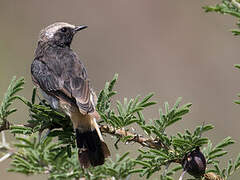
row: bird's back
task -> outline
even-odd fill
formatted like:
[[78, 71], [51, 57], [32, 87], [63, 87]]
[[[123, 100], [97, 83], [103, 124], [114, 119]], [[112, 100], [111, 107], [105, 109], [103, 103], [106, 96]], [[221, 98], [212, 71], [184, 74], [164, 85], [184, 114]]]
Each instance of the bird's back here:
[[36, 51], [34, 60], [31, 67], [32, 77], [33, 81], [47, 94], [54, 96], [59, 99], [63, 99], [68, 101], [69, 103], [78, 107], [80, 111], [88, 113], [94, 111], [94, 107], [90, 99], [91, 91], [87, 75], [86, 69], [72, 49], [68, 47], [63, 48], [57, 47], [53, 47], [46, 45], [39, 44], [40, 48], [38, 47]]

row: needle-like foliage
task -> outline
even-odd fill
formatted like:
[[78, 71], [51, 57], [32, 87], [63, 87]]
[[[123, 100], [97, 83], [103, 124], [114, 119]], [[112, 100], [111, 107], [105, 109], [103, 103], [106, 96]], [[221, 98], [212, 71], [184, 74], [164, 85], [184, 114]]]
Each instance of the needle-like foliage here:
[[0, 130], [6, 128], [4, 127], [8, 126], [6, 118], [11, 114], [17, 111], [17, 109], [15, 108], [10, 109], [10, 107], [15, 99], [16, 99], [20, 96], [15, 95], [18, 94], [16, 93], [23, 89], [24, 80], [25, 79], [21, 78], [17, 80], [16, 81], [16, 77], [13, 77], [13, 78], [9, 86], [7, 91], [4, 96], [3, 100], [1, 104], [0, 111]]
[[240, 1], [238, 0], [222, 0], [221, 2], [215, 5], [207, 6], [205, 6], [202, 8], [206, 11], [204, 12], [215, 12], [223, 14], [227, 14], [232, 16], [236, 18], [237, 18], [237, 23], [236, 23], [238, 27], [237, 29], [232, 29], [231, 32], [232, 32], [234, 36], [235, 34], [236, 36], [240, 35]]
[[[79, 166], [75, 141], [75, 136], [70, 118], [61, 112], [54, 110], [47, 104], [45, 100], [37, 98], [37, 93], [36, 88], [33, 89], [31, 101], [15, 94], [21, 90], [24, 83], [23, 79], [17, 80], [14, 78], [7, 91], [1, 106], [1, 119], [5, 124], [2, 123], [2, 130], [8, 130], [15, 135], [16, 140], [13, 147], [9, 147], [5, 148], [5, 153], [10, 150], [12, 161], [10, 171], [29, 175], [36, 174], [47, 174], [50, 180], [76, 179], [97, 180], [107, 179], [126, 180], [133, 179], [137, 176], [140, 178], [150, 178], [155, 175], [162, 180], [168, 180], [173, 179], [176, 172], [182, 169], [181, 165], [184, 158], [188, 153], [199, 147], [202, 149], [209, 167], [206, 173], [215, 173], [215, 175], [226, 179], [236, 171], [240, 166], [240, 155], [235, 161], [229, 160], [226, 168], [220, 168], [220, 158], [227, 154], [226, 147], [234, 143], [232, 139], [228, 137], [213, 147], [209, 137], [203, 136], [205, 132], [212, 130], [213, 126], [209, 124], [204, 124], [197, 127], [192, 131], [185, 129], [185, 131], [174, 134], [168, 134], [166, 130], [169, 126], [173, 126], [183, 120], [185, 115], [190, 112], [191, 103], [181, 105], [181, 98], [177, 99], [176, 103], [171, 107], [166, 101], [164, 108], [159, 108], [159, 117], [152, 120], [146, 120], [144, 116], [144, 110], [156, 104], [156, 102], [151, 101], [152, 93], [143, 98], [138, 97], [128, 100], [125, 98], [122, 104], [120, 100], [112, 104], [112, 98], [117, 92], [113, 90], [117, 79], [117, 75], [115, 75], [112, 81], [106, 83], [104, 89], [100, 92], [98, 100], [97, 109], [102, 119], [100, 124], [100, 128], [104, 134], [109, 134], [118, 138], [117, 143], [122, 141], [127, 147], [129, 142], [135, 142], [140, 144], [134, 159], [128, 152], [124, 152], [107, 160], [104, 165], [93, 168], [84, 169]], [[29, 110], [29, 118], [24, 125], [15, 124], [8, 119], [8, 116], [17, 110], [9, 110], [14, 99], [20, 100]], [[144, 136], [137, 133], [130, 128], [133, 124], [143, 130]], [[206, 178], [212, 174], [206, 174]], [[171, 165], [171, 169], [167, 168]]]

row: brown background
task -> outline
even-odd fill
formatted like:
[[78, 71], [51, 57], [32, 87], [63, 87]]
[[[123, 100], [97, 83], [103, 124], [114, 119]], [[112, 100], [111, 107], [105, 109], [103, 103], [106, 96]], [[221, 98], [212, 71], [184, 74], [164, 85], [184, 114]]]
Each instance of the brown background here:
[[[191, 113], [182, 121], [168, 130], [169, 135], [179, 131], [183, 132], [185, 128], [193, 129], [196, 125], [200, 125], [204, 122], [214, 124], [216, 128], [208, 134], [215, 143], [227, 136], [232, 136], [235, 140], [239, 141], [239, 124], [240, 107], [234, 104], [233, 101], [240, 90], [239, 84], [240, 78], [240, 72], [234, 68], [233, 64], [240, 63], [239, 56], [240, 39], [232, 36], [228, 30], [234, 27], [235, 21], [231, 17], [204, 13], [201, 7], [207, 4], [213, 4], [218, 1], [184, 0], [179, 1], [167, 0], [91, 0], [86, 1], [78, 0], [53, 0], [49, 1], [45, 0], [38, 1], [0, 0], [0, 95], [1, 99], [13, 75], [24, 76], [26, 81], [25, 88], [21, 94], [29, 98], [33, 86], [30, 76], [30, 66], [40, 29], [56, 21], [63, 21], [75, 24], [86, 24], [90, 27], [76, 36], [73, 42], [73, 49], [78, 53], [88, 70], [88, 73], [97, 92], [103, 87], [106, 80], [110, 80], [116, 72], [119, 73], [119, 80], [116, 88], [120, 94], [115, 98], [121, 100], [125, 97], [133, 97], [139, 94], [144, 95], [150, 92], [155, 92], [154, 100], [158, 101], [158, 105], [144, 113], [147, 118], [157, 118], [157, 110], [166, 100], [172, 105], [179, 96], [183, 97], [183, 103], [193, 102]], [[0, 164], [0, 179], [46, 179], [39, 176], [26, 177], [22, 175], [5, 172], [11, 161], [7, 160]], [[12, 121], [20, 123], [28, 119], [26, 110], [20, 103], [16, 105], [19, 109], [17, 115], [10, 117]], [[235, 157], [239, 151], [240, 145], [238, 142], [229, 149], [233, 153], [228, 156]], [[118, 153], [124, 152], [124, 148], [129, 148], [133, 146], [124, 146]], [[116, 151], [112, 150], [113, 157]], [[12, 137], [7, 137], [10, 142]], [[239, 179], [237, 174], [235, 179]]]

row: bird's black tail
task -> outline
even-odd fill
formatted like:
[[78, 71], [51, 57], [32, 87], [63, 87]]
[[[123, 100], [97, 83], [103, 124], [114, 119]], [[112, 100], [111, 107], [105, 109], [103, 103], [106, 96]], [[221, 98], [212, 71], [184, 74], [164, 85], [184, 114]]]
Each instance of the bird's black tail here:
[[92, 166], [96, 166], [104, 164], [105, 158], [109, 156], [110, 155], [110, 151], [108, 149], [107, 145], [102, 141], [100, 139], [96, 130], [91, 130], [84, 132], [80, 132], [77, 128], [76, 130], [76, 139], [78, 150], [78, 154], [80, 165], [85, 168], [87, 168], [91, 165]]

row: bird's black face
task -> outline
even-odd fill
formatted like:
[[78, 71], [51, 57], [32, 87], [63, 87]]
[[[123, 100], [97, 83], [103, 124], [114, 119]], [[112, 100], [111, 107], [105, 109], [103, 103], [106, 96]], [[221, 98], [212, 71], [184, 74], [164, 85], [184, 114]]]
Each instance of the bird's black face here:
[[84, 25], [80, 26], [76, 26], [65, 23], [55, 23], [42, 30], [40, 34], [40, 40], [46, 42], [51, 45], [55, 46], [64, 47], [69, 47], [71, 44], [73, 37], [75, 34], [77, 32], [83, 29], [87, 28], [88, 27]]
[[57, 44], [55, 45], [63, 47], [67, 46], [70, 46], [71, 43], [74, 35], [75, 33], [74, 29], [69, 27], [63, 27], [61, 28], [55, 32], [52, 40], [54, 44]]

